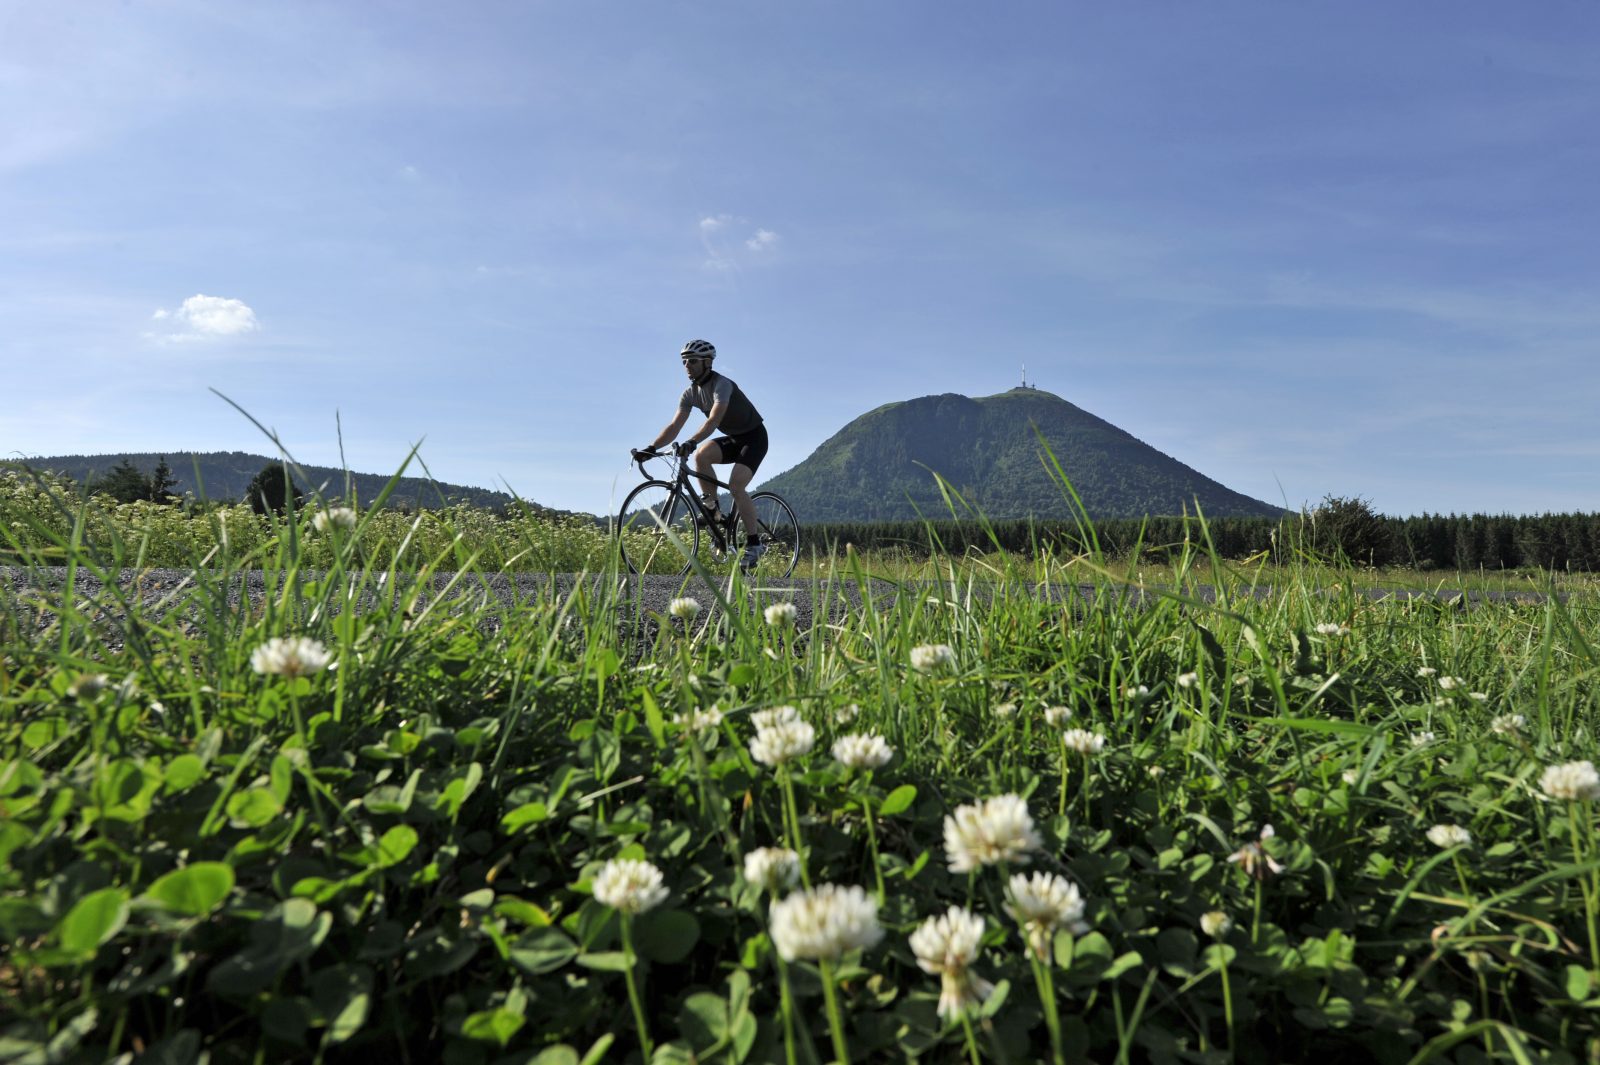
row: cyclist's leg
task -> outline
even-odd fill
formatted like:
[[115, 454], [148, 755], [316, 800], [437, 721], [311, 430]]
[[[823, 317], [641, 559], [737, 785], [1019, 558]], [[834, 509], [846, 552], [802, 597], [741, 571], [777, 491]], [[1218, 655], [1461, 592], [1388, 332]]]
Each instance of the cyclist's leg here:
[[744, 464], [735, 462], [728, 482], [735, 507], [739, 514], [742, 526], [746, 532], [747, 539], [751, 539], [751, 533], [757, 527], [757, 515], [747, 487], [754, 476], [754, 471]]
[[713, 465], [724, 461], [721, 447], [717, 439], [705, 441], [694, 454], [694, 462], [701, 498], [709, 502], [715, 501], [717, 494]]

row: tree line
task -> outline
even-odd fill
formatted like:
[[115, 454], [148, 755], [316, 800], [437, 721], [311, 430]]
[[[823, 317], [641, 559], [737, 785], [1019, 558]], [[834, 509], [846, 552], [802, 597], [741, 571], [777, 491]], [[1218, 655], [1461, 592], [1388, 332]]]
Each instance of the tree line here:
[[1100, 520], [1091, 526], [1068, 520], [963, 521], [838, 523], [808, 526], [803, 532], [811, 544], [841, 548], [847, 543], [863, 550], [903, 550], [918, 556], [936, 548], [949, 553], [1001, 549], [1025, 554], [1043, 549], [1072, 554], [1089, 552], [1095, 543], [1106, 556], [1127, 557], [1137, 548], [1141, 556], [1157, 560], [1173, 556], [1187, 544], [1203, 549], [1208, 541], [1223, 558], [1242, 559], [1260, 555], [1286, 562], [1298, 552], [1372, 567], [1401, 566], [1421, 570], [1531, 569], [1600, 572], [1600, 512], [1520, 516], [1483, 514], [1394, 517], [1376, 514], [1362, 498], [1327, 497], [1316, 507], [1280, 518], [1229, 517], [1204, 520], [1179, 516]]
[[[108, 496], [119, 503], [148, 502], [164, 506], [184, 506], [188, 501], [174, 492], [178, 481], [163, 456], [148, 475], [129, 459], [122, 459], [104, 475], [89, 478], [85, 484], [87, 494]], [[272, 462], [265, 465], [250, 482], [243, 499], [256, 513], [283, 512], [291, 502], [298, 507], [305, 498], [304, 492], [294, 485], [281, 463]]]

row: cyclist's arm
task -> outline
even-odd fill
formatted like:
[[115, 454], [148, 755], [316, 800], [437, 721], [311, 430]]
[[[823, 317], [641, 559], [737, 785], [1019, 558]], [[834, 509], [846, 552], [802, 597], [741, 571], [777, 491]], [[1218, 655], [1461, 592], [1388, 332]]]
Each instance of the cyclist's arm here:
[[668, 443], [675, 439], [688, 417], [688, 410], [680, 409], [676, 416], [668, 426], [661, 431], [649, 447], [653, 450], [658, 450]]
[[696, 446], [713, 435], [729, 407], [726, 399], [719, 397], [714, 401], [705, 423], [691, 438], [689, 442]]

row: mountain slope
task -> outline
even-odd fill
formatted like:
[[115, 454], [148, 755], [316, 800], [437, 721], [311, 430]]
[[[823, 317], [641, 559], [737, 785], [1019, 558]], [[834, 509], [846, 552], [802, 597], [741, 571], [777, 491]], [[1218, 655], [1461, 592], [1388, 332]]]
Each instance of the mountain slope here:
[[1044, 466], [1036, 426], [1094, 518], [1193, 513], [1196, 498], [1207, 516], [1280, 515], [1282, 509], [1233, 491], [1055, 395], [1033, 388], [1016, 388], [1004, 393], [975, 399], [955, 394], [936, 395], [885, 405], [856, 418], [796, 467], [774, 476], [761, 486], [786, 496], [802, 522], [901, 520], [949, 516], [929, 469], [936, 471], [991, 518], [1070, 517], [1069, 503]]
[[[165, 453], [130, 453], [34, 457], [7, 464], [64, 474], [79, 482], [102, 477], [124, 459], [148, 475], [164, 457], [177, 483], [175, 493], [221, 501], [241, 500], [252, 478], [274, 459], [262, 455], [238, 452], [199, 453], [176, 451]], [[510, 494], [474, 487], [434, 482], [422, 477], [402, 477], [388, 500], [388, 505], [412, 508], [433, 508], [459, 502], [490, 509], [514, 502]], [[329, 497], [344, 496], [345, 472], [334, 467], [301, 466], [309, 482], [296, 474], [297, 485], [303, 489], [320, 487]], [[391, 475], [353, 473], [349, 474], [356, 496], [365, 503], [376, 499]]]

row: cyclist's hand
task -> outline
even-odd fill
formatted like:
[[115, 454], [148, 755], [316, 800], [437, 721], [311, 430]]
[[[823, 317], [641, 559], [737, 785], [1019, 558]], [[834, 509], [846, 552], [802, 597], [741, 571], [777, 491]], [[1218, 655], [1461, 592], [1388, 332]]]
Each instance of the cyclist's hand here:
[[695, 445], [687, 441], [672, 444], [675, 455], [681, 459], [690, 456], [695, 450]]
[[643, 462], [652, 458], [658, 457], [658, 452], [653, 448], [645, 447], [647, 448], [636, 448], [632, 450], [631, 455], [635, 462]]

